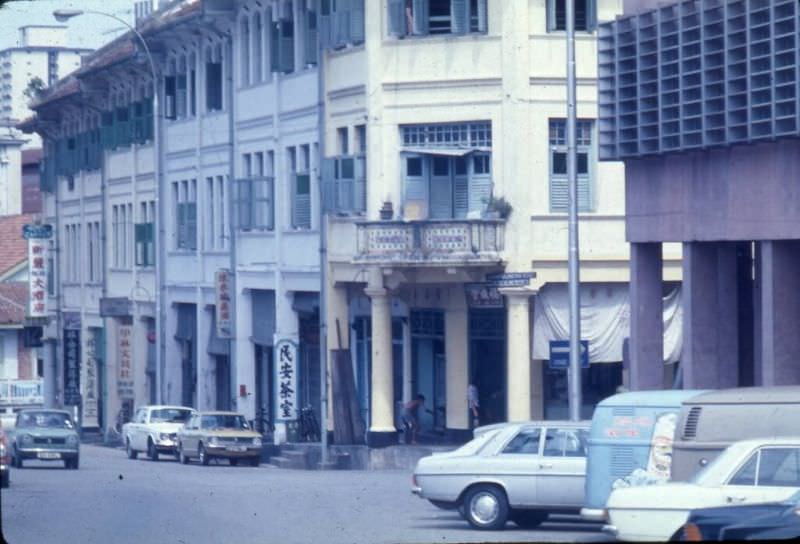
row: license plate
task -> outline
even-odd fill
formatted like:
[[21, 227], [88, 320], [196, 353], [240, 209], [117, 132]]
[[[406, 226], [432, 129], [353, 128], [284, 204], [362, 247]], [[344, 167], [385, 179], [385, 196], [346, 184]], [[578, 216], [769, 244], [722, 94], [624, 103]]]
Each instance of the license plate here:
[[246, 447], [244, 446], [228, 446], [227, 448], [226, 446], [226, 451], [235, 452], [242, 452], [246, 451]]
[[40, 459], [59, 459], [61, 458], [61, 454], [56, 452], [39, 452], [37, 456]]

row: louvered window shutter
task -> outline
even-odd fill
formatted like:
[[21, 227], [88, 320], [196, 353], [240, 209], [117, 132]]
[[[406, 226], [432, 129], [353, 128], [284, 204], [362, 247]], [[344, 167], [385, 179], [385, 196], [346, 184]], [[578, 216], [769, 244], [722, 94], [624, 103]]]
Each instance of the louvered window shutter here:
[[413, 33], [417, 35], [427, 35], [429, 32], [429, 0], [413, 0]]
[[305, 54], [305, 64], [316, 64], [317, 60], [319, 44], [318, 43], [318, 31], [317, 14], [312, 11], [308, 11], [306, 15]]
[[366, 174], [366, 155], [355, 156], [354, 162], [355, 170], [354, 199], [353, 207], [355, 212], [365, 212], [366, 210], [367, 191]]
[[469, 6], [467, 0], [450, 0], [451, 26], [451, 30], [452, 34], [466, 34], [469, 30]]
[[596, 30], [597, 24], [597, 0], [586, 0], [586, 17], [587, 31], [592, 32]]
[[279, 48], [280, 56], [280, 71], [284, 73], [290, 73], [294, 71], [294, 23], [290, 20], [282, 20], [280, 23], [280, 44]]
[[186, 221], [187, 225], [186, 229], [187, 235], [187, 248], [193, 250], [197, 249], [197, 208], [195, 202], [190, 202], [185, 204], [186, 208]]
[[350, 0], [350, 30], [349, 34], [350, 41], [354, 44], [359, 44], [364, 42], [365, 36], [365, 9], [364, 0]]
[[407, 35], [407, 25], [405, 11], [405, 0], [389, 0], [388, 7], [388, 30], [389, 34], [398, 37]]
[[558, 0], [547, 0], [547, 32], [557, 31], [556, 14], [556, 4]]
[[487, 0], [477, 0], [477, 18], [478, 26], [477, 31], [485, 34], [488, 30], [487, 13]]
[[294, 217], [293, 226], [297, 228], [310, 228], [311, 222], [310, 197], [310, 176], [307, 174], [295, 174], [292, 175], [294, 191], [294, 198], [293, 213]]
[[186, 220], [186, 209], [184, 203], [177, 203], [177, 230], [176, 234], [177, 238], [176, 248], [180, 249], [186, 249], [187, 245]]
[[354, 163], [354, 158], [348, 156], [339, 158], [337, 183], [338, 185], [338, 206], [341, 211], [349, 212], [353, 211], [354, 205], [354, 184], [355, 180]]
[[348, 43], [350, 36], [350, 0], [334, 0], [335, 6], [333, 15], [334, 19], [334, 30], [333, 45], [336, 47], [342, 47]]
[[568, 211], [568, 180], [566, 176], [557, 176], [551, 175], [550, 182], [550, 208], [552, 212], [564, 212]]
[[337, 205], [337, 181], [335, 175], [337, 158], [322, 158], [321, 165], [321, 170], [323, 189], [323, 205], [326, 212], [335, 212], [339, 211]]

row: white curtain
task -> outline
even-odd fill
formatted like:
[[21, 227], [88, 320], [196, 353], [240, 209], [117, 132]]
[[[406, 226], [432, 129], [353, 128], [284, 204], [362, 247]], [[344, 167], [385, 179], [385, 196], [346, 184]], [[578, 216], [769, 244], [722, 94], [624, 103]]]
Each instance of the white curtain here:
[[[581, 310], [581, 339], [589, 341], [589, 357], [591, 363], [617, 362], [622, 361], [623, 340], [630, 335], [630, 304], [628, 283], [581, 284], [580, 294]], [[549, 360], [549, 341], [554, 340], [569, 340], [569, 303], [568, 288], [566, 284], [548, 284], [541, 289], [535, 298], [532, 343], [532, 358], [543, 360]], [[679, 360], [682, 346], [682, 312], [680, 286], [663, 298], [664, 339], [664, 361], [669, 364]]]

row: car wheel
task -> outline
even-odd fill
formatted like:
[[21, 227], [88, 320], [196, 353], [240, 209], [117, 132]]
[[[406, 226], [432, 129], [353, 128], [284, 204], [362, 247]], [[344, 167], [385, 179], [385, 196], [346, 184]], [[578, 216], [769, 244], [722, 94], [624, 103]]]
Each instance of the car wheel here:
[[258, 467], [260, 464], [260, 462], [261, 460], [259, 456], [253, 456], [250, 460], [250, 465], [254, 467]]
[[10, 473], [8, 470], [2, 473], [2, 477], [0, 480], [0, 487], [5, 488], [11, 487], [10, 486]]
[[79, 457], [74, 457], [76, 458], [66, 459], [65, 462], [65, 468], [68, 469], [75, 470], [79, 468]]
[[138, 454], [137, 451], [132, 448], [129, 437], [126, 441], [126, 452], [128, 459], [136, 459]]
[[457, 508], [456, 503], [452, 502], [429, 499], [429, 502], [433, 505], [443, 510], [453, 510]]
[[190, 458], [184, 453], [181, 442], [178, 445], [178, 452], [179, 460], [181, 464], [189, 464], [190, 460]]
[[239, 462], [239, 460], [234, 458], [230, 458], [229, 461], [230, 465], [233, 466], [237, 466]]
[[520, 527], [530, 529], [538, 526], [547, 519], [548, 513], [543, 511], [531, 510], [519, 510], [511, 513], [511, 518], [514, 523]]
[[159, 460], [159, 455], [157, 450], [152, 440], [148, 438], [148, 457], [154, 462]]
[[201, 443], [198, 448], [198, 455], [200, 463], [205, 466], [208, 466], [210, 460], [209, 457], [206, 452], [204, 445]]
[[489, 485], [478, 485], [469, 491], [465, 499], [465, 506], [467, 520], [473, 528], [484, 530], [497, 530], [503, 528], [508, 518], [509, 506], [504, 491], [497, 486]]
[[458, 507], [457, 509], [459, 514], [462, 519], [466, 520], [467, 518], [466, 510], [466, 506], [464, 502], [462, 502]]

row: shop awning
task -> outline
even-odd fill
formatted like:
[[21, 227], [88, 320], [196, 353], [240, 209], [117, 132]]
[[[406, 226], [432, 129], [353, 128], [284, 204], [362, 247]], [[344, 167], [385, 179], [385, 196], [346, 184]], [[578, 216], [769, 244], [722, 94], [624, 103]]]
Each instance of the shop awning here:
[[252, 335], [250, 339], [254, 344], [258, 344], [264, 346], [272, 346], [275, 329], [275, 300], [274, 291], [260, 290], [254, 289], [250, 291], [251, 296], [252, 314]]
[[474, 152], [490, 152], [492, 148], [486, 147], [459, 147], [453, 146], [451, 147], [445, 146], [435, 147], [402, 147], [401, 152], [406, 153], [458, 157], [462, 157]]

